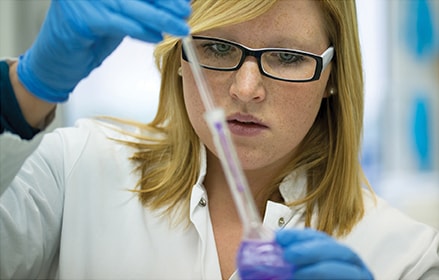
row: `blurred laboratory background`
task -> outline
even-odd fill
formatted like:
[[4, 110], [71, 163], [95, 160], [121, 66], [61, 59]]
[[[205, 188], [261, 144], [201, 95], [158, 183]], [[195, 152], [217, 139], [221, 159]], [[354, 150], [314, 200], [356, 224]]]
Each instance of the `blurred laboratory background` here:
[[[365, 124], [363, 141], [362, 164], [374, 190], [391, 204], [416, 219], [439, 229], [439, 0], [357, 0], [357, 6], [365, 79]], [[71, 125], [79, 118], [101, 115], [108, 115], [145, 122], [152, 120], [157, 106], [160, 79], [152, 57], [153, 45], [126, 38], [115, 52], [96, 70], [79, 84], [68, 102], [59, 106], [56, 120], [52, 127]], [[31, 45], [43, 20], [50, 0], [0, 0], [0, 57], [17, 57]]]

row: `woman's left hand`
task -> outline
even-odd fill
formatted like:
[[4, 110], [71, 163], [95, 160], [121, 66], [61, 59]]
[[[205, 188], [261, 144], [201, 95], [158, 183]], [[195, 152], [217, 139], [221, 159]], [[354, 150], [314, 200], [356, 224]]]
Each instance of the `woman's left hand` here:
[[373, 275], [368, 269], [358, 255], [346, 246], [341, 244], [325, 233], [310, 229], [298, 230], [290, 230], [285, 229], [276, 233], [276, 242], [283, 248], [285, 260], [294, 266], [293, 279], [373, 279]]

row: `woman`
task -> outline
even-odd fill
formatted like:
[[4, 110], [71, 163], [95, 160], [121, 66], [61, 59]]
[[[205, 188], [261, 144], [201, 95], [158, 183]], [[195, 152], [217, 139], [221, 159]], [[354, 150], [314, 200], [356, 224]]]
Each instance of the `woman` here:
[[[293, 277], [299, 279], [308, 277], [334, 279], [345, 278], [412, 279], [437, 275], [439, 269], [438, 232], [410, 220], [361, 187], [368, 186], [358, 161], [363, 108], [361, 64], [354, 1], [213, 1], [197, 0], [192, 3], [193, 12], [189, 21], [200, 58], [217, 105], [224, 108], [238, 154], [265, 225], [272, 230], [285, 229], [278, 232], [276, 241], [284, 248], [285, 260], [295, 266]], [[61, 129], [49, 134], [39, 143], [40, 133], [27, 142], [8, 132], [1, 134], [2, 147], [11, 146], [2, 158], [2, 174], [1, 221], [1, 277], [18, 277], [194, 279], [236, 278], [236, 252], [242, 237], [242, 228], [208, 129], [202, 118], [204, 110], [187, 61], [178, 38], [169, 37], [157, 47], [155, 54], [162, 76], [159, 108], [155, 119], [148, 125], [125, 123], [112, 124], [90, 120], [80, 121], [76, 128]], [[181, 22], [187, 15], [184, 1], [151, 3], [130, 1], [120, 6], [94, 1], [76, 2], [54, 1], [36, 43], [18, 62], [11, 65], [11, 82], [24, 117], [33, 128], [43, 128], [52, 114], [55, 102], [65, 101], [71, 89], [109, 54], [126, 35], [152, 42], [160, 40], [162, 31], [181, 36], [186, 33]], [[148, 15], [156, 15], [156, 26], [141, 18], [140, 5], [149, 5]], [[8, 121], [5, 129], [19, 134], [14, 121]], [[119, 19], [122, 14], [127, 18], [138, 17], [134, 25]], [[166, 28], [165, 14], [173, 19], [174, 27]], [[42, 62], [54, 65], [54, 69], [43, 69]], [[146, 36], [139, 30], [149, 30], [154, 36]], [[56, 50], [47, 55], [47, 43]], [[95, 10], [94, 17], [80, 15]], [[111, 17], [99, 16], [111, 10]], [[319, 230], [303, 230], [304, 226]]]

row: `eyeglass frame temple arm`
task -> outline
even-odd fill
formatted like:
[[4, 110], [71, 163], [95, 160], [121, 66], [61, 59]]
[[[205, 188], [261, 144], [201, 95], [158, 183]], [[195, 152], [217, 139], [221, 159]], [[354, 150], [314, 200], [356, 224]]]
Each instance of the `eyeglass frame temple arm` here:
[[321, 55], [322, 59], [322, 73], [326, 68], [327, 66], [331, 61], [334, 55], [334, 48], [335, 47], [331, 46]]

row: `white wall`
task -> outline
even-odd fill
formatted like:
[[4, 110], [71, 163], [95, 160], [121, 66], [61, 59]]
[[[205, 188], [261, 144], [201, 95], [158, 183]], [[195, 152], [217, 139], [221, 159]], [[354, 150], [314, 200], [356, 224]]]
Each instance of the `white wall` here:
[[68, 103], [63, 107], [64, 111], [64, 122], [68, 125], [72, 125], [76, 119], [83, 117], [101, 115], [107, 115], [139, 121], [146, 122], [152, 120], [155, 114], [158, 103], [158, 95], [160, 84], [160, 77], [158, 71], [155, 66], [152, 54], [154, 45], [141, 42], [130, 38], [126, 38], [109, 58], [105, 60], [101, 67], [93, 71], [90, 76], [80, 82], [72, 94]]

